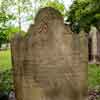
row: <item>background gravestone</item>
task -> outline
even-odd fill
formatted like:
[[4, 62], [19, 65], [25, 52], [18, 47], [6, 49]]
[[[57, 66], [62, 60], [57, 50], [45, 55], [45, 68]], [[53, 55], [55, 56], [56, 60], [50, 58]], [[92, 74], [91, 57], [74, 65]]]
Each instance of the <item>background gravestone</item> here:
[[88, 48], [87, 38], [84, 32], [82, 32], [79, 34], [74, 34], [67, 25], [64, 24], [63, 19], [63, 18], [60, 13], [56, 10], [52, 8], [48, 7], [49, 8], [44, 8], [39, 11], [35, 19], [35, 24], [30, 26], [28, 33], [25, 37], [20, 37], [22, 36], [16, 35], [15, 37], [12, 41], [12, 46], [11, 44], [12, 50], [12, 58], [14, 71], [14, 75], [16, 95], [17, 100], [86, 100], [87, 92], [87, 76], [88, 52], [87, 48]]

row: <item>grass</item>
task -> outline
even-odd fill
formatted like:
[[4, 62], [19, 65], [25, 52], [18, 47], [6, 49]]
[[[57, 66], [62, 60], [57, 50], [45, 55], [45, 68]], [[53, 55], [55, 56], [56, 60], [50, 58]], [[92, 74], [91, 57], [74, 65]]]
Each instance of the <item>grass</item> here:
[[98, 65], [92, 64], [94, 65], [89, 65], [88, 68], [88, 83], [90, 84], [88, 84], [90, 88], [93, 88], [97, 86], [100, 86], [100, 65], [96, 66]]
[[12, 65], [11, 64], [11, 55], [10, 50], [6, 50], [4, 51], [0, 51], [0, 71], [2, 71], [10, 69]]
[[0, 91], [5, 92], [10, 91], [8, 90], [12, 89], [13, 85], [13, 80], [11, 68], [12, 67], [11, 62], [11, 54], [10, 49], [8, 50], [0, 51]]

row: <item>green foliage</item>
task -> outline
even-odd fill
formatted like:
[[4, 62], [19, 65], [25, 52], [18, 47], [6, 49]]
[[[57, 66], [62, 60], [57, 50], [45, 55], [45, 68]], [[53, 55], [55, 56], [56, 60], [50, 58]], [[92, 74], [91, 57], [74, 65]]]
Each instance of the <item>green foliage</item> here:
[[60, 11], [63, 16], [65, 16], [66, 15], [65, 10], [63, 3], [61, 3], [58, 1], [51, 1], [47, 2], [44, 6], [45, 7], [52, 7]]
[[90, 26], [93, 25], [97, 27], [99, 30], [100, 22], [100, 0], [75, 0], [73, 4], [71, 5], [68, 17], [68, 21], [72, 22], [71, 23], [71, 25], [75, 25], [75, 23], [79, 23], [78, 24], [80, 27], [80, 29], [84, 29], [87, 33], [90, 29]]
[[7, 40], [9, 41], [13, 38], [15, 34], [19, 32], [19, 27], [9, 26], [6, 32], [7, 36]]
[[1, 0], [0, 9], [0, 47], [1, 45], [1, 44], [6, 42], [9, 40], [7, 39], [8, 35], [7, 33], [8, 27], [8, 22], [9, 22], [14, 19], [14, 16], [11, 14], [10, 14], [6, 11], [7, 7], [5, 4], [7, 3], [5, 3], [2, 1]]
[[5, 71], [0, 73], [0, 91], [5, 92], [9, 92], [13, 87], [13, 82], [12, 71], [10, 70], [5, 70]]
[[2, 29], [4, 28], [0, 28], [0, 46], [1, 48], [1, 44], [5, 42], [7, 42], [7, 34], [5, 33], [6, 29], [7, 28]]
[[19, 32], [19, 28], [17, 27], [11, 26], [7, 26], [3, 28], [3, 25], [2, 28], [0, 30], [0, 44], [4, 43], [9, 42], [16, 32]]

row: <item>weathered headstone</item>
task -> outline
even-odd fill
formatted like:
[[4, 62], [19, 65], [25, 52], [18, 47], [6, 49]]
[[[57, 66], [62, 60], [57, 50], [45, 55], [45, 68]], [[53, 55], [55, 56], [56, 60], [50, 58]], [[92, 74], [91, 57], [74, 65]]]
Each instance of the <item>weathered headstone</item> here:
[[12, 50], [12, 58], [13, 62], [15, 86], [16, 92], [16, 96], [17, 100], [86, 100], [87, 92], [87, 77], [88, 51], [88, 47], [87, 38], [84, 32], [82, 32], [79, 34], [74, 34], [67, 25], [64, 24], [63, 19], [63, 18], [60, 13], [56, 10], [52, 8], [48, 7], [49, 8], [44, 8], [39, 11], [35, 19], [35, 24], [30, 26], [28, 33], [25, 37], [22, 37], [18, 35], [16, 35], [11, 44]]
[[99, 30], [95, 29], [97, 28], [93, 26], [91, 26], [91, 30], [89, 34], [89, 41], [88, 39], [89, 43], [88, 41], [89, 45], [89, 54], [91, 59], [90, 60], [89, 58], [90, 62], [98, 64], [100, 64], [100, 42], [99, 44], [100, 39], [100, 35]]

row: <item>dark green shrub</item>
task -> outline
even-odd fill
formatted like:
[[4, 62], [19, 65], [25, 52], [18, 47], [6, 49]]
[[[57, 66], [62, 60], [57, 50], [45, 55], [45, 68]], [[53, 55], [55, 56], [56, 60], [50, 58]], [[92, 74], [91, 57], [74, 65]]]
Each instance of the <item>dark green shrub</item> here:
[[0, 79], [0, 91], [5, 92], [9, 92], [13, 87], [13, 83], [12, 70], [10, 68], [9, 70], [5, 70], [5, 71], [0, 73], [1, 78]]

